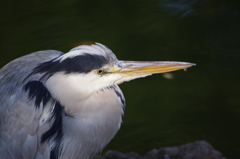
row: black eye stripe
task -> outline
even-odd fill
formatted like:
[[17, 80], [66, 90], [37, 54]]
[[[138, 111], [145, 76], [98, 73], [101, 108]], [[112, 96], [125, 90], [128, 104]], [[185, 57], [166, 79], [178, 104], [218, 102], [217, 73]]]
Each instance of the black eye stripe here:
[[63, 72], [67, 74], [72, 73], [88, 73], [92, 71], [93, 70], [98, 69], [104, 66], [108, 61], [102, 55], [88, 54], [84, 54], [82, 55], [76, 56], [71, 58], [67, 58], [60, 62], [61, 61], [56, 61], [50, 60], [52, 61], [45, 62], [41, 64], [33, 70], [33, 73], [44, 73], [43, 77], [44, 76], [48, 78], [52, 76], [54, 73], [59, 72]]

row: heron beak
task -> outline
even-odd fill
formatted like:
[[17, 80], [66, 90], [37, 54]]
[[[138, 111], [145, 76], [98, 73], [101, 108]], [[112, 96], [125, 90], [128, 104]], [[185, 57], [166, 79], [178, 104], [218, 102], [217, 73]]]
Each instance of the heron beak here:
[[113, 73], [117, 73], [122, 75], [124, 77], [134, 76], [137, 77], [141, 77], [153, 74], [168, 72], [182, 69], [186, 70], [187, 68], [195, 65], [196, 64], [185, 62], [181, 62], [163, 61], [119, 61], [118, 65], [119, 66], [114, 68]]

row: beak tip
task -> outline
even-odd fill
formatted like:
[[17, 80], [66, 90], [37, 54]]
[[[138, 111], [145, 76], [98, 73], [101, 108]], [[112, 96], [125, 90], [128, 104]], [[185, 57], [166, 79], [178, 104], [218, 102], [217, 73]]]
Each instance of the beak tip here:
[[195, 66], [197, 65], [194, 63], [189, 63], [190, 65], [190, 67]]
[[186, 63], [182, 63], [182, 66], [190, 67], [195, 66], [197, 65], [194, 63], [184, 62]]
[[193, 66], [197, 65], [195, 63], [191, 63], [192, 67]]

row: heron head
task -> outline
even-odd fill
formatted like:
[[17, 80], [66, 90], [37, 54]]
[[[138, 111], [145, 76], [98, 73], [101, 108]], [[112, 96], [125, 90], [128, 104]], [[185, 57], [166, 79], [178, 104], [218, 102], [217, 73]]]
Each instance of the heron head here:
[[[74, 92], [73, 94], [69, 93], [70, 96], [75, 95], [81, 94], [81, 95], [85, 94], [85, 97], [78, 97], [79, 99], [84, 98], [91, 94], [108, 86], [120, 84], [120, 83], [142, 77], [148, 76], [153, 74], [167, 72], [176, 70], [183, 69], [193, 66], [195, 64], [184, 62], [142, 61], [119, 61], [111, 50], [102, 44], [97, 43], [89, 46], [85, 45], [79, 46], [71, 50], [67, 53], [57, 58], [50, 61], [44, 63], [37, 67], [34, 71], [43, 74], [43, 78], [46, 79], [46, 85], [51, 92], [52, 89], [52, 94], [58, 96], [64, 92]], [[67, 96], [67, 93], [63, 93]]]

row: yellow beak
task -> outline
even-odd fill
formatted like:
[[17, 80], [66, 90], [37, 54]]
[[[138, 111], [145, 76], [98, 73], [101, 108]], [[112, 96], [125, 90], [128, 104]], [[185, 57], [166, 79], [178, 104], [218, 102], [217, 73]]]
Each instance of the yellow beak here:
[[160, 73], [168, 72], [183, 69], [187, 69], [187, 68], [195, 65], [196, 64], [185, 62], [181, 62], [163, 61], [119, 61], [118, 66], [113, 68], [112, 72], [120, 74], [122, 74], [122, 76], [142, 76], [149, 75], [153, 74]]

